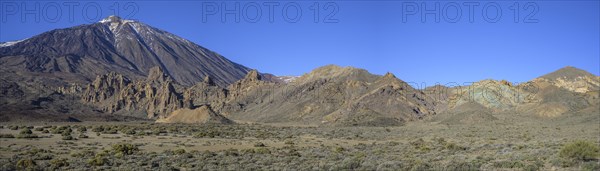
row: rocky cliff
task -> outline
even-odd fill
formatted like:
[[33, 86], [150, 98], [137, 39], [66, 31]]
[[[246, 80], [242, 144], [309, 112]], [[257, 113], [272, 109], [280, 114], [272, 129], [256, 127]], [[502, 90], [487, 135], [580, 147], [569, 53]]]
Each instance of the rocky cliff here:
[[153, 67], [150, 71], [146, 79], [131, 81], [123, 75], [112, 73], [106, 75], [98, 76], [92, 83], [88, 85], [86, 89], [81, 95], [83, 102], [97, 106], [103, 111], [109, 113], [121, 113], [138, 117], [154, 118], [165, 117], [169, 113], [175, 110], [183, 107], [182, 96], [176, 89], [172, 79], [165, 74], [159, 67]]

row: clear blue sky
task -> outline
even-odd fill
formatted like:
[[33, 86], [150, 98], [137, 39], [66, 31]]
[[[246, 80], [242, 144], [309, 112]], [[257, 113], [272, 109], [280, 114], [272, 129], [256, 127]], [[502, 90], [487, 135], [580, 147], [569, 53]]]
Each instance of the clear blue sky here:
[[[118, 9], [120, 16], [132, 18], [183, 37], [219, 53], [236, 62], [260, 71], [281, 75], [300, 75], [320, 66], [331, 64], [364, 68], [375, 74], [393, 73], [402, 80], [413, 82], [425, 82], [428, 86], [434, 83], [468, 82], [486, 79], [505, 79], [515, 82], [523, 82], [566, 66], [573, 66], [600, 75], [600, 3], [596, 1], [542, 1], [531, 4], [515, 1], [481, 1], [474, 9], [471, 23], [469, 6], [460, 1], [374, 1], [332, 1], [284, 1], [273, 7], [273, 22], [270, 21], [269, 6], [261, 1], [206, 1], [202, 2], [182, 1], [125, 1], [102, 2], [98, 1], [82, 1], [75, 5], [71, 22], [68, 5], [61, 1], [40, 1], [39, 11], [29, 15], [22, 8], [35, 9], [35, 2], [2, 1], [0, 26], [0, 42], [27, 38], [49, 30], [86, 24], [114, 13]], [[240, 21], [236, 23], [234, 14], [225, 14], [225, 22], [221, 22], [224, 3], [226, 9], [235, 9], [235, 4], [239, 4]], [[440, 22], [435, 21], [435, 14], [425, 14], [425, 23], [421, 14], [423, 6], [430, 10], [434, 9], [438, 2]], [[294, 23], [296, 7], [302, 9], [302, 16]], [[314, 22], [316, 2], [319, 8], [318, 22]], [[503, 13], [496, 21], [496, 6]], [[257, 6], [261, 9], [260, 18], [255, 19]], [[96, 4], [102, 12], [96, 18]], [[328, 21], [324, 22], [329, 14], [334, 14]], [[457, 5], [461, 11], [461, 15], [457, 16]], [[41, 18], [39, 22], [34, 20], [37, 15]], [[283, 7], [288, 7], [285, 17]], [[519, 14], [515, 23], [516, 10]]]

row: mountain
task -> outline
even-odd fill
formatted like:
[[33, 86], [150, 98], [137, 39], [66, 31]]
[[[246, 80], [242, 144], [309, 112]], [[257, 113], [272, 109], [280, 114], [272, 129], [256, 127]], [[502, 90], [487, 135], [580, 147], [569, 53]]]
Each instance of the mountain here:
[[302, 76], [287, 84], [274, 84], [263, 81], [258, 77], [250, 76], [235, 83], [228, 88], [232, 98], [227, 101], [228, 105], [222, 113], [231, 119], [258, 122], [285, 122], [315, 125], [332, 125], [351, 126], [355, 125], [372, 126], [401, 125], [408, 121], [418, 120], [435, 114], [432, 105], [428, 104], [427, 99], [423, 93], [413, 88], [389, 73], [383, 76], [374, 75], [365, 70], [349, 67], [344, 67], [329, 65], [315, 69], [309, 73]]
[[546, 82], [555, 86], [575, 92], [581, 93], [585, 93], [591, 91], [596, 91], [600, 89], [600, 77], [586, 71], [573, 67], [567, 66], [569, 67], [562, 68], [558, 70], [548, 74], [542, 76], [537, 78], [533, 81], [540, 83], [542, 82]]
[[[209, 76], [213, 85], [224, 87], [244, 77], [250, 69], [229, 60], [216, 53], [175, 35], [136, 21], [122, 19], [116, 16], [111, 16], [99, 22], [69, 28], [52, 30], [24, 40], [0, 43], [0, 104], [2, 121], [19, 120], [41, 120], [45, 121], [66, 120], [70, 117], [77, 117], [86, 120], [120, 120], [132, 118], [156, 118], [184, 105], [181, 100], [185, 94], [179, 90], [202, 82]], [[274, 75], [260, 73], [266, 77], [276, 79]], [[111, 112], [117, 115], [104, 115]]]
[[111, 16], [97, 23], [49, 31], [29, 39], [0, 43], [0, 121], [29, 121], [33, 120], [50, 121], [93, 121], [142, 119], [162, 122], [219, 123], [247, 122], [262, 123], [282, 123], [335, 126], [399, 126], [411, 121], [429, 120], [438, 121], [448, 124], [467, 124], [500, 120], [516, 114], [543, 118], [582, 115], [600, 112], [600, 77], [573, 67], [566, 67], [521, 84], [514, 84], [505, 80], [482, 80], [467, 86], [448, 87], [436, 86], [420, 90], [414, 88], [391, 73], [380, 75], [373, 74], [363, 69], [330, 65], [317, 68], [301, 76], [278, 76], [259, 72], [230, 61], [214, 52], [167, 32], [152, 27], [137, 21], [125, 20], [115, 16]]
[[218, 86], [226, 86], [242, 78], [251, 69], [231, 61], [216, 53], [187, 40], [165, 31], [158, 29], [137, 21], [121, 19], [117, 16], [110, 16], [100, 22], [63, 29], [52, 30], [22, 41], [5, 43], [0, 46], [0, 67], [3, 72], [12, 71], [24, 76], [34, 77], [40, 73], [47, 73], [63, 83], [71, 83], [75, 82], [86, 83], [94, 80], [97, 75], [101, 75], [111, 72], [119, 73], [133, 79], [146, 77], [152, 67], [158, 66], [178, 84], [189, 86], [201, 81], [206, 76], [210, 76]]
[[475, 111], [480, 111], [477, 113], [510, 114], [520, 113], [543, 117], [557, 117], [569, 113], [577, 113], [581, 111], [591, 111], [600, 108], [600, 98], [598, 97], [600, 85], [600, 77], [582, 70], [572, 67], [566, 67], [553, 72], [539, 77], [527, 82], [516, 85], [504, 80], [484, 80], [476, 82], [469, 86], [449, 87], [438, 86], [427, 89], [426, 91], [430, 97], [443, 97], [436, 101], [436, 112], [445, 113], [472, 113]]
[[[593, 74], [577, 68], [568, 66], [548, 74], [544, 75], [526, 83], [530, 87], [535, 87], [534, 92], [537, 98], [536, 102], [522, 108], [543, 116], [558, 116], [565, 113], [578, 113], [584, 111], [596, 111], [600, 110], [600, 77]], [[535, 104], [537, 106], [530, 107]]]
[[584, 70], [579, 69], [571, 66], [567, 66], [567, 67], [562, 68], [550, 73], [544, 75], [539, 77], [539, 78], [543, 78], [552, 80], [562, 78], [575, 79], [581, 77], [597, 77], [595, 75]]

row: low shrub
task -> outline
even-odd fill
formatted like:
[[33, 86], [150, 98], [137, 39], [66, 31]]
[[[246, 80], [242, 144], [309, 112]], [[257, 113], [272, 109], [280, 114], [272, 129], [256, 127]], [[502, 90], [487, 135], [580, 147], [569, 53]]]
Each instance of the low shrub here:
[[334, 150], [334, 152], [339, 153], [343, 152], [344, 151], [346, 150], [342, 147], [336, 147]]
[[579, 140], [581, 141], [577, 141], [567, 144], [565, 144], [561, 150], [560, 149], [559, 155], [563, 160], [563, 166], [573, 166], [575, 163], [588, 161], [595, 160], [600, 156], [600, 148], [595, 144], [591, 142], [585, 141], [583, 141]]
[[464, 147], [458, 145], [454, 143], [448, 142], [449, 143], [445, 143], [444, 148], [451, 151], [463, 151], [467, 149], [468, 148]]
[[498, 161], [493, 164], [494, 167], [499, 168], [509, 168], [513, 169], [517, 168], [521, 168], [525, 167], [525, 164], [520, 161], [502, 160], [504, 161]]
[[137, 146], [130, 144], [125, 143], [123, 144], [116, 144], [112, 146], [113, 150], [114, 153], [116, 154], [121, 153], [125, 155], [129, 155], [133, 154], [138, 151], [139, 151], [139, 148]]
[[74, 140], [74, 138], [70, 135], [63, 135], [62, 138], [62, 140]]
[[105, 130], [101, 132], [104, 134], [116, 134], [119, 132], [115, 129], [105, 129]]
[[78, 132], [83, 133], [87, 132], [87, 128], [84, 126], [78, 128]]
[[15, 136], [11, 134], [0, 134], [0, 138], [15, 138]]
[[265, 144], [261, 142], [258, 142], [254, 144], [254, 147], [266, 147], [266, 145]]
[[26, 128], [22, 130], [21, 130], [19, 134], [26, 135], [32, 134], [33, 132], [32, 133], [31, 129]]
[[97, 154], [95, 157], [88, 160], [88, 164], [92, 165], [93, 166], [102, 166], [108, 162], [108, 159], [103, 156], [105, 155]]
[[591, 161], [592, 162], [584, 162], [581, 167], [582, 170], [587, 171], [596, 171], [600, 170], [600, 164], [599, 162], [595, 162]]
[[31, 159], [22, 159], [18, 161], [16, 167], [17, 165], [17, 170], [35, 170], [36, 166], [37, 165], [35, 161]]
[[174, 151], [173, 152], [173, 153], [178, 155], [186, 153], [185, 149], [178, 149]]
[[133, 129], [127, 129], [129, 130], [125, 130], [124, 133], [128, 135], [132, 135], [136, 134], [136, 131]]
[[254, 153], [261, 154], [270, 154], [271, 152], [269, 149], [265, 148], [258, 148], [254, 150]]
[[69, 164], [67, 160], [68, 159], [62, 158], [55, 158], [50, 161], [50, 163], [53, 169], [57, 169], [62, 167], [69, 166]]
[[80, 135], [79, 133], [79, 138], [89, 138], [89, 136], [85, 135], [87, 134], [82, 133]]
[[32, 138], [39, 138], [37, 135], [33, 134], [20, 134], [15, 138], [23, 138], [27, 139]]
[[104, 130], [105, 129], [101, 126], [97, 126], [91, 129], [93, 130], [91, 131], [95, 132], [100, 133], [98, 132], [103, 132]]

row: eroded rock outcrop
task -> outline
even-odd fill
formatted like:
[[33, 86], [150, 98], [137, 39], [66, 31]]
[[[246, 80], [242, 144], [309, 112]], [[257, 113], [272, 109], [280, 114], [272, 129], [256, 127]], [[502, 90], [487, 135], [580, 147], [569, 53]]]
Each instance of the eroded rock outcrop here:
[[219, 110], [223, 108], [224, 101], [228, 96], [228, 90], [215, 85], [211, 78], [207, 76], [203, 82], [198, 83], [195, 85], [185, 89], [183, 93], [183, 104], [185, 108], [194, 108], [205, 105], [210, 105], [214, 108]]
[[100, 102], [107, 99], [111, 97], [119, 92], [132, 82], [123, 75], [112, 72], [105, 75], [101, 75], [97, 76], [95, 80], [87, 86], [86, 90], [82, 93], [82, 100], [86, 102], [90, 102], [94, 103], [96, 102]]
[[172, 80], [158, 67], [155, 67], [150, 70], [149, 76], [143, 80], [131, 81], [122, 75], [112, 73], [98, 77], [93, 83], [89, 85], [82, 95], [82, 101], [93, 104], [99, 107], [102, 111], [110, 113], [116, 113], [122, 111], [132, 114], [139, 117], [156, 118], [164, 115], [182, 107], [182, 97], [177, 91]]

